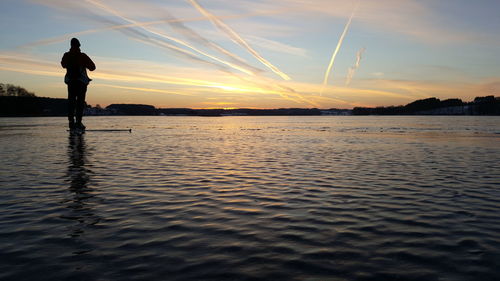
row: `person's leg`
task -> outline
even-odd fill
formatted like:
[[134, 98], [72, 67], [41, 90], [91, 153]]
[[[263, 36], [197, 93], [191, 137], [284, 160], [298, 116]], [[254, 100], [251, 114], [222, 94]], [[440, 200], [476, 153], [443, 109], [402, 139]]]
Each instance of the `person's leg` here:
[[75, 127], [75, 119], [74, 121], [76, 103], [77, 91], [75, 84], [69, 82], [68, 87], [68, 101], [67, 99], [68, 105], [68, 114], [69, 128], [72, 129]]
[[82, 121], [83, 113], [85, 105], [85, 99], [86, 95], [87, 87], [88, 86], [83, 83], [79, 83], [78, 88], [78, 93], [76, 97], [76, 123], [81, 129], [85, 129], [85, 126], [83, 126]]

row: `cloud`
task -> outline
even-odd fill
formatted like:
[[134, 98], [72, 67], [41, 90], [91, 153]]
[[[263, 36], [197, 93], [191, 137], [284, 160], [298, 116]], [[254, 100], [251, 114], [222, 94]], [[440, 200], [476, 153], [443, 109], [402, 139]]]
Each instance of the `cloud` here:
[[[209, 97], [219, 97], [224, 94], [230, 95], [236, 99], [246, 100], [248, 105], [255, 107], [268, 107], [272, 104], [278, 104], [276, 98], [282, 101], [281, 105], [324, 108], [339, 107], [347, 108], [357, 106], [381, 106], [405, 104], [414, 100], [431, 97], [437, 97], [442, 99], [458, 97], [466, 101], [475, 96], [497, 95], [500, 90], [500, 77], [494, 77], [474, 83], [463, 83], [450, 82], [379, 79], [358, 79], [355, 87], [327, 86], [324, 90], [323, 96], [317, 95], [323, 85], [293, 81], [285, 82], [263, 77], [240, 77], [224, 73], [210, 71], [197, 68], [155, 63], [147, 61], [135, 60], [121, 60], [96, 57], [92, 58], [98, 63], [98, 71], [88, 73], [94, 80], [90, 87], [101, 87], [114, 88], [118, 100], [120, 90], [131, 90], [137, 92], [137, 100], [140, 101], [140, 92], [164, 94], [168, 96], [184, 96], [198, 99]], [[60, 67], [58, 58], [42, 60], [36, 55], [32, 56], [18, 53], [0, 53], [0, 70], [49, 77], [61, 77], [61, 86], [65, 70]], [[127, 71], [129, 68], [141, 71]], [[246, 98], [252, 98], [251, 104]]]
[[303, 57], [307, 57], [307, 50], [302, 48], [296, 47], [276, 41], [257, 36], [249, 35], [245, 35], [245, 38], [252, 44], [260, 47], [266, 49], [276, 52], [289, 54], [291, 55]]
[[366, 49], [365, 48], [361, 48], [356, 54], [356, 60], [355, 64], [348, 69], [348, 74], [345, 85], [348, 86], [350, 83], [357, 69], [359, 68], [362, 57], [362, 55]]
[[133, 87], [127, 86], [123, 86], [111, 84], [110, 84], [99, 83], [94, 85], [98, 86], [111, 87], [111, 88], [122, 89], [137, 91], [148, 92], [160, 93], [172, 95], [190, 96], [194, 96], [193, 94], [180, 92], [178, 91], [169, 91], [153, 88]]
[[379, 78], [384, 77], [385, 74], [382, 72], [373, 72], [369, 74], [372, 76], [377, 77]]
[[[224, 74], [195, 68], [182, 68], [173, 66], [169, 67], [145, 61], [112, 60], [108, 62], [106, 58], [93, 58], [98, 62], [98, 71], [89, 73], [95, 84], [108, 84], [112, 81], [117, 88], [153, 89], [154, 84], [159, 88], [175, 86], [179, 94], [189, 95], [196, 94], [196, 91], [186, 91], [186, 87], [194, 87], [202, 89], [215, 89], [234, 93], [258, 95], [263, 94], [277, 95], [288, 101], [292, 101], [299, 105], [315, 106], [316, 105], [291, 88], [283, 86], [271, 79], [258, 77], [243, 79], [228, 73]], [[14, 53], [0, 54], [0, 70], [36, 75], [56, 77], [64, 77], [64, 71], [58, 64], [53, 61], [42, 60], [24, 54]], [[141, 69], [144, 71], [126, 71], [122, 69]], [[152, 85], [147, 88], [143, 85]], [[204, 77], [203, 79], [192, 77]], [[168, 89], [163, 91], [167, 93]]]
[[[375, 1], [361, 0], [361, 6], [356, 15], [356, 24], [366, 29], [400, 34], [412, 39], [433, 44], [475, 42], [483, 41], [500, 43], [499, 37], [493, 38], [484, 31], [471, 28], [465, 30], [460, 21], [444, 17], [446, 10], [440, 10], [430, 2], [415, 0], [379, 0]], [[343, 18], [352, 11], [352, 2], [341, 0], [316, 0], [312, 2], [308, 0], [263, 0], [251, 4], [246, 0], [232, 0], [231, 7], [245, 7], [247, 11], [280, 9], [285, 12], [275, 16], [290, 23], [296, 22], [298, 18], [313, 21], [324, 16]], [[268, 28], [275, 27], [276, 21], [269, 23]], [[222, 0], [214, 0], [210, 2], [226, 2]]]

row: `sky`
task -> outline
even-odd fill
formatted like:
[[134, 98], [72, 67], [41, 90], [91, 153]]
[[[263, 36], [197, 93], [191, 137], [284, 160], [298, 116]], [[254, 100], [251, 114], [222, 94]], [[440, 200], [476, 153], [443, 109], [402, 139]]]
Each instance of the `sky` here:
[[378, 106], [403, 105], [418, 99], [433, 97], [442, 99], [455, 98], [470, 101], [479, 96], [500, 95], [500, 0], [490, 0], [230, 0], [1, 0], [0, 6], [0, 83], [19, 85], [41, 97], [66, 98], [67, 90], [63, 80], [65, 72], [60, 63], [63, 53], [69, 50], [70, 38], [80, 39], [82, 50], [95, 62], [97, 69], [88, 75], [93, 79], [87, 91], [87, 104], [105, 106], [115, 103], [149, 104], [161, 108], [351, 108], [359, 106]]

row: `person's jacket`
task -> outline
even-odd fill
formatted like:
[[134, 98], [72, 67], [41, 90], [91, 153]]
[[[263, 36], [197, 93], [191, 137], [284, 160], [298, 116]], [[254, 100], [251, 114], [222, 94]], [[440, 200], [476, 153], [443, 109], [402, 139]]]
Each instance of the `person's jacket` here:
[[86, 54], [81, 52], [79, 48], [71, 48], [70, 51], [65, 53], [62, 58], [61, 63], [62, 67], [67, 70], [64, 80], [65, 83], [68, 84], [75, 81], [79, 81], [87, 85], [88, 85], [91, 80], [87, 74], [86, 69], [92, 71], [96, 69], [96, 67], [94, 63]]

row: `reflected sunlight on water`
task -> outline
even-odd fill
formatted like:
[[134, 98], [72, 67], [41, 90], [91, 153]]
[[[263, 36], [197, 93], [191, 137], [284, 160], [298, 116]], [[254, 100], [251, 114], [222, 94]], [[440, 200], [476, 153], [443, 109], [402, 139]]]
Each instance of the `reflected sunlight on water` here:
[[87, 279], [92, 280], [202, 280], [326, 280], [498, 280], [500, 264], [500, 190], [500, 117], [326, 117], [90, 117], [85, 120], [88, 128], [133, 128], [132, 132], [88, 132], [81, 136], [69, 135], [65, 130], [65, 118], [0, 118], [0, 209], [0, 279], [33, 280]]

